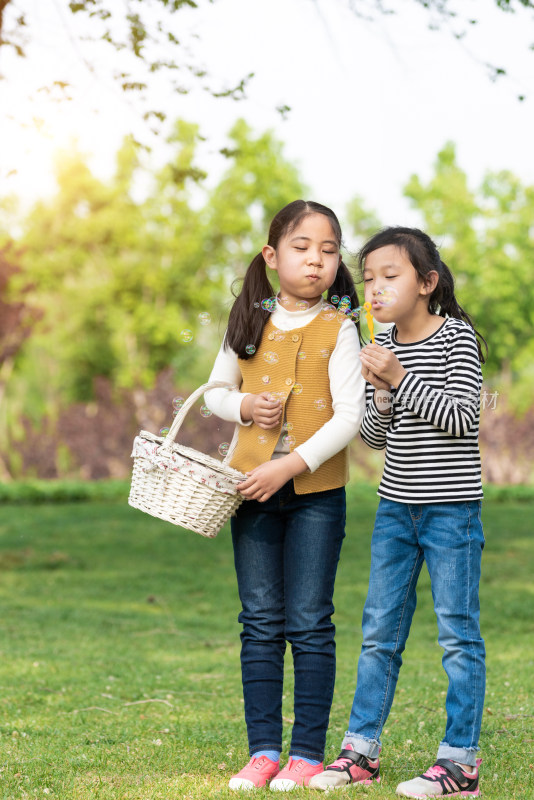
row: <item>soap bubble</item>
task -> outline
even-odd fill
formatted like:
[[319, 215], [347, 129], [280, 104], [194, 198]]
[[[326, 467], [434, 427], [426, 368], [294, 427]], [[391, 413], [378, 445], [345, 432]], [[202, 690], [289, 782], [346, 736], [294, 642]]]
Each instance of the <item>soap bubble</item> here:
[[279, 401], [280, 403], [284, 403], [286, 396], [284, 392], [282, 391], [278, 391], [276, 392], [271, 392], [269, 395], [269, 399], [272, 401]]
[[342, 297], [339, 303], [342, 306], [350, 306], [351, 304], [351, 300], [349, 296], [346, 295]]
[[266, 363], [273, 365], [277, 364], [279, 360], [279, 358], [278, 354], [272, 351], [266, 351], [263, 355], [263, 357]]
[[201, 312], [198, 316], [199, 321], [202, 326], [206, 326], [210, 324], [211, 320], [211, 315], [207, 312]]
[[253, 304], [256, 309], [260, 307], [260, 303], [258, 302], [254, 302], [254, 304]]
[[200, 414], [204, 417], [206, 418], [211, 416], [212, 414], [211, 410], [205, 405], [203, 405], [200, 409]]
[[265, 310], [270, 312], [270, 313], [274, 312], [274, 311], [276, 307], [276, 297], [269, 297], [271, 298], [263, 299], [261, 302], [261, 307]]
[[274, 341], [275, 341], [279, 342], [284, 340], [285, 338], [285, 333], [277, 329], [277, 330], [274, 331]]
[[329, 358], [330, 354], [330, 351], [327, 349], [325, 348], [320, 350], [319, 354], [321, 358]]
[[282, 441], [285, 446], [292, 447], [295, 445], [296, 441], [295, 437], [291, 435], [287, 435], [283, 437]]
[[376, 298], [379, 304], [384, 307], [389, 307], [393, 305], [397, 301], [398, 297], [398, 293], [396, 289], [392, 286], [386, 286], [376, 292]]
[[296, 305], [296, 309], [300, 311], [304, 311], [308, 309], [309, 307], [309, 302], [303, 300], [301, 301], [297, 301]]
[[271, 383], [270, 382], [270, 378], [268, 375], [264, 375], [262, 378], [262, 382], [265, 384]]
[[246, 344], [245, 350], [247, 354], [252, 355], [256, 352], [256, 347], [252, 344], [248, 344], [247, 346]]
[[280, 296], [278, 300], [280, 304], [285, 305], [289, 304], [290, 302], [290, 301], [289, 297], [285, 296]]
[[303, 386], [299, 383], [295, 383], [292, 388], [292, 394], [296, 395], [300, 395], [301, 394], [303, 390]]
[[193, 333], [191, 330], [187, 329], [183, 329], [180, 334], [180, 338], [184, 343], [188, 343], [192, 341], [193, 339]]
[[228, 442], [223, 442], [218, 446], [218, 451], [221, 456], [226, 457], [229, 451], [230, 445]]
[[337, 314], [337, 311], [335, 307], [327, 303], [323, 308], [320, 313], [322, 319], [326, 321], [331, 321], [335, 319]]
[[325, 399], [324, 398], [315, 399], [313, 404], [315, 409], [317, 410], [321, 410], [325, 409], [327, 404]]
[[306, 356], [306, 355], [305, 351], [299, 351], [297, 354], [297, 359], [303, 361], [301, 360], [305, 360]]
[[336, 305], [338, 304], [340, 299], [338, 295], [334, 295], [330, 298], [330, 302], [334, 305]]
[[353, 321], [358, 322], [360, 318], [362, 307], [358, 307], [358, 308], [352, 310], [350, 316], [350, 317]]
[[161, 436], [167, 436], [169, 432], [169, 427], [162, 427], [159, 432]]
[[173, 409], [177, 411], [179, 411], [182, 407], [184, 403], [185, 402], [183, 397], [179, 396], [178, 396], [174, 398], [173, 397], [172, 403]]
[[263, 445], [264, 444], [266, 444], [268, 440], [267, 436], [263, 435], [259, 435], [258, 438], [258, 442]]
[[293, 430], [293, 423], [287, 421], [283, 423], [282, 429], [283, 431], [287, 431], [288, 432], [292, 430]]

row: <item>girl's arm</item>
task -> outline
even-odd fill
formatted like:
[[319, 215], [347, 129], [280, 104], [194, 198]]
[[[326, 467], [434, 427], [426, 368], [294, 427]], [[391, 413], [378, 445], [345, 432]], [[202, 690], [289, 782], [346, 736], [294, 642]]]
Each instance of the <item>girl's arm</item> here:
[[308, 466], [298, 453], [295, 451], [287, 455], [263, 463], [248, 473], [246, 480], [236, 486], [240, 492], [249, 499], [253, 499], [264, 502], [293, 477], [306, 471]]
[[[365, 408], [365, 382], [362, 377], [357, 330], [351, 322], [347, 321], [340, 328], [335, 347], [329, 361], [329, 376], [334, 416], [308, 440], [289, 454], [260, 465], [250, 472], [239, 488], [246, 497], [264, 501], [289, 480], [308, 469], [313, 472], [323, 463], [345, 447], [358, 432]], [[224, 389], [214, 389], [205, 393], [206, 404], [218, 417], [242, 424], [250, 424], [250, 401], [245, 400], [249, 395]], [[221, 347], [209, 380], [225, 380], [240, 385], [241, 377], [236, 354]]]
[[[253, 420], [262, 428], [268, 429], [277, 425], [281, 411], [281, 405], [279, 401], [272, 401], [267, 393], [256, 395], [221, 388], [209, 390], [205, 394], [205, 403], [214, 414], [222, 419], [243, 425], [250, 425]], [[237, 354], [232, 350], [221, 346], [209, 378], [209, 382], [219, 380], [235, 384], [238, 388], [241, 383], [241, 373], [239, 368]]]
[[[369, 382], [366, 387], [366, 410], [362, 423], [360, 433], [362, 439], [366, 444], [374, 449], [380, 450], [386, 448], [387, 438], [387, 432], [392, 418], [393, 396], [389, 390], [385, 389], [386, 384], [384, 381], [384, 387], [377, 388]], [[387, 384], [390, 389], [392, 384]]]
[[[248, 395], [239, 391], [230, 391], [224, 388], [208, 390], [204, 396], [206, 404], [215, 415], [225, 420], [243, 425], [251, 425], [251, 419], [241, 419], [241, 406], [244, 400]], [[225, 349], [223, 340], [208, 381], [225, 381], [240, 387], [242, 381], [239, 367], [237, 354], [231, 349]]]
[[482, 378], [475, 335], [473, 330], [467, 326], [460, 326], [453, 332], [446, 348], [446, 382], [443, 390], [434, 388], [417, 375], [406, 370], [391, 351], [377, 345], [368, 345], [366, 350], [369, 355], [361, 354], [371, 369], [381, 378], [391, 382], [392, 386], [396, 387], [395, 402], [402, 405], [427, 422], [455, 437], [463, 437], [469, 432], [478, 419]]

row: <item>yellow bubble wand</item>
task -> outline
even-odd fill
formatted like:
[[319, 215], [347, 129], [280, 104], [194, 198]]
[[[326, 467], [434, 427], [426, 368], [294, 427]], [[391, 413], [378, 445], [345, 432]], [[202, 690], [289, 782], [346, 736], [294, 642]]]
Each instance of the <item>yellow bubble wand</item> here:
[[365, 311], [366, 320], [369, 330], [371, 342], [374, 343], [374, 322], [373, 318], [371, 314], [371, 310], [372, 306], [370, 302], [366, 302], [362, 305]]

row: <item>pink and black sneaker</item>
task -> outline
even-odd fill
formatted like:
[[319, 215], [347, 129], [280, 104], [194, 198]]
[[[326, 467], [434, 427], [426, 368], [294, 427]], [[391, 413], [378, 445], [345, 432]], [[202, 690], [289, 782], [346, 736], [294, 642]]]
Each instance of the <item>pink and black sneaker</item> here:
[[354, 751], [351, 745], [347, 745], [341, 752], [337, 759], [322, 772], [309, 780], [309, 788], [317, 789], [325, 791], [346, 786], [353, 783], [364, 785], [370, 785], [375, 781], [380, 783], [379, 768], [379, 759], [372, 760]]
[[397, 795], [412, 798], [440, 797], [447, 796], [452, 797], [457, 796], [466, 797], [479, 795], [479, 766], [482, 759], [477, 759], [475, 772], [470, 773], [464, 771], [459, 765], [448, 759], [438, 759], [435, 764], [423, 774], [411, 780], [398, 784], [396, 791]]

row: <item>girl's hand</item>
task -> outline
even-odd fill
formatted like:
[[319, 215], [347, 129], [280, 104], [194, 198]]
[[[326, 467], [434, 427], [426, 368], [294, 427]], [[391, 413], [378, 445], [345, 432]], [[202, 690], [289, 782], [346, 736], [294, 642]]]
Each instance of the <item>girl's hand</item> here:
[[395, 354], [387, 348], [376, 344], [368, 344], [362, 350], [360, 354], [361, 361], [364, 368], [382, 381], [382, 385], [379, 386], [371, 380], [367, 378], [376, 388], [386, 388], [389, 390], [391, 386], [397, 387], [407, 373]]
[[362, 361], [362, 377], [367, 381], [373, 385], [377, 389], [384, 389], [390, 391], [392, 385], [381, 379], [370, 370], [364, 366]]
[[298, 453], [294, 452], [286, 456], [263, 463], [247, 474], [246, 480], [237, 485], [237, 489], [247, 498], [263, 502], [267, 500], [286, 483], [295, 476], [304, 472], [308, 469], [307, 464]]
[[278, 400], [272, 400], [270, 394], [266, 392], [258, 395], [251, 394], [246, 395], [241, 404], [241, 417], [243, 421], [247, 421], [252, 420], [260, 427], [267, 430], [276, 427], [279, 422], [282, 411], [282, 403]]

